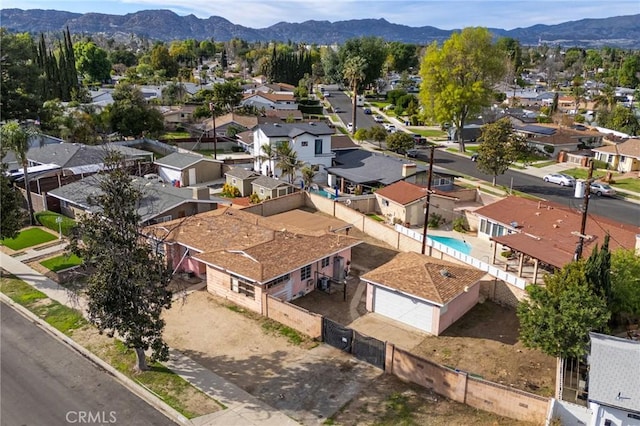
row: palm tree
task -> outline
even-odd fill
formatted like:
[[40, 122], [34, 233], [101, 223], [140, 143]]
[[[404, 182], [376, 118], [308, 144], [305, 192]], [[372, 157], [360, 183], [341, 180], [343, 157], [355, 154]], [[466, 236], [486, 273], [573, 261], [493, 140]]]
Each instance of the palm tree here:
[[596, 107], [600, 107], [600, 106], [604, 107], [608, 111], [610, 111], [616, 103], [615, 98], [615, 91], [613, 87], [609, 85], [605, 85], [600, 91], [598, 95], [594, 97]]
[[305, 164], [297, 158], [297, 152], [290, 146], [288, 141], [284, 141], [276, 148], [277, 156], [276, 154], [277, 160], [276, 166], [281, 170], [283, 176], [289, 176], [288, 182], [293, 184], [293, 179], [297, 173]]
[[269, 143], [264, 143], [261, 147], [257, 157], [260, 163], [259, 168], [260, 173], [262, 168], [261, 166], [263, 161], [268, 161], [267, 170], [268, 168], [266, 175], [273, 174], [273, 160], [275, 160], [277, 155], [277, 150]]
[[17, 158], [23, 167], [24, 183], [25, 187], [30, 224], [34, 226], [35, 222], [28, 172], [27, 174], [28, 162], [27, 153], [29, 149], [29, 140], [35, 137], [39, 137], [36, 131], [31, 128], [24, 128], [16, 121], [9, 121], [0, 129], [3, 148], [14, 152]]
[[358, 89], [359, 84], [365, 79], [365, 70], [367, 66], [367, 61], [362, 57], [358, 56], [354, 56], [346, 59], [343, 69], [343, 76], [348, 81], [353, 93], [352, 104], [352, 121], [353, 125], [351, 131], [352, 135], [356, 130], [356, 112]]
[[307, 164], [300, 170], [305, 189], [308, 190], [311, 186], [317, 172], [316, 171], [312, 166]]

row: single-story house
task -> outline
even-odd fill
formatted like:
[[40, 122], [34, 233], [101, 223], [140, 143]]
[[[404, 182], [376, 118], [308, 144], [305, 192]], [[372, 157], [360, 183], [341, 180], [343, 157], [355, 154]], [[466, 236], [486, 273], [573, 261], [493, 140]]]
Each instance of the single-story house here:
[[161, 110], [163, 116], [165, 127], [169, 129], [175, 129], [179, 126], [186, 123], [190, 123], [192, 120], [192, 115], [195, 110], [196, 106], [194, 105], [183, 105], [176, 107], [162, 107]]
[[427, 195], [427, 188], [404, 181], [398, 181], [398, 182], [380, 189], [374, 192], [381, 214], [393, 223], [401, 223], [408, 227], [418, 225], [424, 225], [424, 212]]
[[[394, 156], [389, 156], [365, 150], [360, 149], [356, 150], [340, 150], [335, 152], [336, 155], [333, 166], [327, 169], [328, 175], [328, 185], [333, 188], [337, 185], [341, 192], [353, 192], [352, 189], [360, 186], [363, 192], [370, 192], [399, 181], [407, 181], [422, 186], [426, 186], [428, 182], [428, 167], [423, 166]], [[438, 166], [433, 167], [432, 188], [444, 191], [452, 189], [454, 185], [454, 178], [458, 175]]]
[[[162, 222], [193, 215], [218, 208], [220, 205], [229, 204], [229, 202], [217, 197], [210, 197], [208, 187], [179, 188], [168, 185], [157, 180], [151, 180], [141, 177], [131, 176], [132, 184], [141, 191], [141, 197], [137, 212], [140, 216], [140, 224], [145, 225]], [[91, 201], [101, 194], [100, 182], [106, 175], [96, 174], [52, 190], [47, 193], [47, 199], [54, 198], [56, 202], [47, 202], [49, 206], [56, 205], [60, 208], [50, 208], [70, 218], [76, 218], [87, 213], [98, 213], [101, 209]]]
[[[216, 136], [230, 136], [229, 130], [233, 128], [236, 130], [236, 134], [248, 130], [253, 129], [259, 122], [259, 118], [256, 116], [250, 116], [242, 115], [232, 112], [221, 116], [216, 117]], [[208, 118], [203, 121], [203, 128], [209, 137], [213, 137], [213, 122], [212, 118]]]
[[589, 358], [588, 389], [588, 402], [592, 415], [589, 426], [635, 426], [640, 425], [640, 375], [637, 370], [640, 365], [640, 341], [626, 339], [594, 333], [590, 333], [591, 347]]
[[555, 158], [562, 151], [573, 152], [585, 147], [596, 147], [602, 145], [602, 139], [604, 135], [596, 131], [582, 127], [574, 129], [555, 125], [535, 124], [527, 124], [520, 126], [514, 126], [515, 131], [525, 136], [529, 146], [549, 155]]
[[244, 96], [240, 103], [240, 106], [251, 106], [256, 108], [259, 110], [263, 109], [297, 110], [298, 106], [297, 102], [293, 94], [279, 93], [271, 93], [255, 92], [257, 93], [248, 94]]
[[258, 195], [261, 200], [271, 199], [287, 195], [293, 193], [295, 190], [294, 186], [284, 181], [266, 176], [260, 175], [251, 182], [252, 192]]
[[222, 161], [209, 158], [199, 155], [175, 152], [170, 154], [155, 161], [154, 163], [158, 168], [158, 174], [164, 181], [175, 186], [195, 186], [202, 183], [208, 182], [222, 178]]
[[610, 168], [624, 173], [636, 171], [640, 171], [640, 139], [630, 138], [621, 143], [593, 148], [592, 150], [595, 154], [595, 158], [598, 160], [603, 161], [609, 164]]
[[[534, 283], [536, 280], [539, 263], [559, 269], [573, 260], [578, 240], [577, 234], [581, 228], [582, 214], [566, 206], [548, 201], [540, 201], [514, 196], [509, 196], [473, 211], [478, 221], [478, 237], [494, 242], [492, 263], [494, 263], [497, 247], [501, 246], [517, 255], [519, 262], [519, 276], [521, 276], [524, 260], [531, 259], [534, 263]], [[607, 218], [591, 214], [586, 223], [583, 253], [585, 259], [596, 245], [601, 246], [607, 232], [611, 237], [609, 244], [610, 250], [621, 248], [632, 250], [640, 248], [640, 238], [635, 237], [640, 233], [640, 227], [617, 222]]]
[[351, 249], [362, 242], [346, 235], [321, 231], [316, 232], [290, 227], [283, 229], [281, 224], [275, 224], [257, 215], [230, 208], [223, 208], [183, 219], [145, 228], [145, 233], [156, 242], [171, 266], [178, 272], [191, 272], [206, 280], [208, 291], [230, 300], [239, 305], [263, 314], [264, 295], [268, 294], [285, 301], [296, 299], [314, 290], [320, 281], [331, 280], [343, 282], [346, 264], [351, 260]]
[[478, 303], [479, 297], [480, 281], [486, 272], [458, 264], [441, 260], [413, 252], [405, 252], [397, 255], [389, 262], [365, 274], [360, 279], [367, 283], [366, 306], [368, 311], [377, 313], [434, 335], [440, 334]]
[[238, 167], [234, 167], [225, 173], [226, 179], [226, 183], [235, 187], [239, 190], [242, 197], [246, 197], [252, 194], [253, 192], [252, 182], [262, 175], [253, 171]]

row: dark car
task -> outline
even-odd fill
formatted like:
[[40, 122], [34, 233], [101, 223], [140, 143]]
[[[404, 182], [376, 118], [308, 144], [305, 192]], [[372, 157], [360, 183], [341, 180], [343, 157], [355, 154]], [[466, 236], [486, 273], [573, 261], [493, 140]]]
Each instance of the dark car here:
[[372, 113], [372, 110], [368, 108], [366, 108], [363, 110], [364, 114], [369, 115], [373, 114]]
[[471, 155], [471, 161], [476, 162], [477, 162], [479, 155], [478, 153], [475, 153]]

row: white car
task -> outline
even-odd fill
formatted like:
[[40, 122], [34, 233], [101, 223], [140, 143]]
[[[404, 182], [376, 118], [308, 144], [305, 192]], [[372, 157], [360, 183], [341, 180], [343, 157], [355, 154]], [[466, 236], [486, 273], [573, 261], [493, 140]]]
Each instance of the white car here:
[[382, 125], [387, 131], [387, 132], [391, 133], [395, 133], [397, 130], [395, 126], [396, 125], [386, 123]]
[[353, 125], [350, 121], [347, 125], [347, 130], [348, 132], [352, 132], [353, 130]]
[[607, 184], [599, 182], [593, 182], [590, 186], [590, 192], [595, 194], [598, 196], [603, 196], [601, 195], [610, 196], [614, 196], [616, 192], [615, 191], [612, 187]]
[[561, 185], [560, 186], [575, 186], [575, 179], [571, 176], [565, 174], [559, 173], [551, 173], [553, 174], [548, 174], [543, 177], [543, 181]]
[[376, 123], [383, 123], [384, 121], [383, 117], [379, 115], [374, 115], [374, 117], [373, 118]]

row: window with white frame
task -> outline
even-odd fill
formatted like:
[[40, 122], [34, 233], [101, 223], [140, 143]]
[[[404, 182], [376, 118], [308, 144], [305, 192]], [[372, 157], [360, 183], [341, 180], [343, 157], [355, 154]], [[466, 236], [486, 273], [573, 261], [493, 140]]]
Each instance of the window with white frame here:
[[243, 294], [247, 297], [251, 297], [251, 298], [255, 299], [255, 290], [254, 286], [243, 278], [231, 275], [231, 291], [241, 294]]
[[309, 279], [311, 276], [311, 265], [307, 265], [300, 269], [300, 279], [303, 281]]
[[234, 186], [237, 182], [236, 178], [232, 178], [232, 183]]
[[265, 284], [265, 288], [268, 289], [280, 285], [289, 281], [290, 279], [290, 274], [286, 274], [284, 275], [279, 277]]
[[315, 142], [315, 155], [321, 155], [323, 152], [323, 140], [321, 139], [316, 139]]
[[301, 146], [303, 147], [307, 147], [308, 145], [308, 141], [301, 141]]
[[324, 268], [328, 266], [329, 266], [330, 262], [330, 257], [326, 257], [321, 260], [321, 267]]

